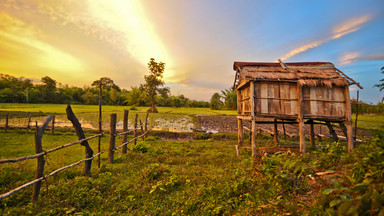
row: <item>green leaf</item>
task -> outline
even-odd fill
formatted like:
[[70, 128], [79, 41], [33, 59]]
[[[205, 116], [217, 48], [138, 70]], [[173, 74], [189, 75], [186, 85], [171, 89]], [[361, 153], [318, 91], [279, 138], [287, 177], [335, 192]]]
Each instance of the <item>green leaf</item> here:
[[384, 197], [375, 190], [374, 190], [373, 194], [372, 194], [376, 201], [382, 205], [384, 205]]
[[338, 206], [342, 201], [339, 199], [334, 199], [336, 200], [332, 200], [330, 203], [330, 207]]
[[329, 188], [324, 190], [323, 189], [322, 194], [327, 195], [331, 194], [335, 189]]
[[338, 215], [345, 215], [348, 211], [352, 205], [352, 201], [345, 201], [347, 202], [343, 202], [338, 208]]
[[352, 191], [353, 190], [357, 192], [361, 192], [360, 193], [364, 191], [368, 188], [369, 185], [365, 183], [359, 183], [361, 184], [357, 184], [353, 187]]
[[336, 181], [332, 180], [331, 182], [335, 187], [339, 189], [341, 187], [339, 183]]

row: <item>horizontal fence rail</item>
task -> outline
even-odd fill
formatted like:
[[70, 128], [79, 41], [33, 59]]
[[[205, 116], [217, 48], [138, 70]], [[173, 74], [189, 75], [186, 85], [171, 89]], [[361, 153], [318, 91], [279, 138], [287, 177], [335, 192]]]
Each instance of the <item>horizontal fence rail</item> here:
[[36, 179], [21, 186], [13, 190], [8, 192], [1, 195], [0, 196], [0, 200], [1, 200], [27, 187], [42, 181], [43, 180], [59, 172], [74, 166], [78, 165], [82, 162], [92, 160], [96, 157], [105, 152], [101, 152], [89, 158], [87, 158], [72, 164], [58, 169], [43, 177]]
[[3, 163], [12, 163], [21, 161], [29, 159], [33, 159], [38, 157], [64, 148], [77, 144], [84, 142], [84, 141], [92, 139], [104, 135], [102, 134], [98, 134], [87, 138], [82, 139], [78, 141], [66, 144], [49, 150], [45, 151], [41, 153], [24, 157], [9, 159], [2, 159], [0, 160], [0, 164]]

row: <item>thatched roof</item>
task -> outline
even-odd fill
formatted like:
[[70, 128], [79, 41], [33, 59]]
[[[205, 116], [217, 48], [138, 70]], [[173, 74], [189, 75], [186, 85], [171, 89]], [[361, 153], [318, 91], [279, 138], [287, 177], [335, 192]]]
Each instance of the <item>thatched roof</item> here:
[[235, 62], [233, 66], [234, 70], [236, 70], [236, 76], [234, 86], [235, 89], [242, 79], [246, 81], [248, 80], [283, 81], [297, 82], [301, 85], [312, 86], [325, 86], [329, 87], [336, 86], [346, 86], [355, 83], [360, 87], [357, 83], [335, 67], [331, 62], [298, 62], [294, 63], [264, 62]]

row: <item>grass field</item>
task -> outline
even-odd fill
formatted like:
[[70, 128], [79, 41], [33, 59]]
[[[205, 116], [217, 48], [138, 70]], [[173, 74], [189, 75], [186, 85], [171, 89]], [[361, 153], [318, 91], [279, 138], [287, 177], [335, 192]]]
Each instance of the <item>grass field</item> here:
[[[0, 202], [2, 213], [6, 215], [128, 215], [323, 215], [336, 215], [349, 210], [362, 213], [368, 208], [374, 213], [378, 213], [383, 206], [376, 200], [384, 198], [382, 175], [384, 170], [378, 157], [384, 156], [384, 143], [376, 139], [359, 146], [352, 154], [347, 154], [345, 144], [335, 143], [325, 148], [320, 148], [310, 154], [299, 155], [280, 152], [254, 160], [251, 156], [250, 148], [240, 148], [240, 156], [236, 157], [234, 146], [237, 140], [217, 141], [212, 139], [206, 140], [165, 141], [157, 137], [150, 136], [146, 141], [140, 141], [136, 146], [130, 145], [128, 154], [116, 153], [114, 164], [107, 164], [107, 154], [102, 154], [101, 169], [98, 168], [94, 159], [91, 178], [81, 176], [83, 164], [64, 171], [44, 181], [39, 200], [35, 205], [30, 203], [32, 187], [23, 190]], [[29, 160], [17, 163], [0, 165], [0, 194], [34, 179], [35, 160]], [[5, 134], [0, 130], [0, 158], [12, 158], [33, 154], [33, 134], [13, 130]], [[82, 159], [84, 155], [83, 147], [76, 145], [48, 155], [45, 174], [55, 169]], [[73, 134], [63, 133], [52, 135], [48, 133], [43, 136], [43, 145], [46, 150], [78, 139]], [[317, 171], [335, 170], [338, 177], [333, 179], [321, 178], [312, 179]], [[374, 178], [365, 184], [373, 184], [360, 191], [350, 192], [356, 187], [360, 188], [366, 174]], [[372, 202], [361, 204], [361, 198], [373, 193], [369, 188], [375, 188], [375, 196]], [[102, 150], [107, 150], [108, 136], [102, 138]], [[258, 134], [257, 140], [272, 139]], [[96, 140], [92, 140], [91, 147], [96, 150]], [[122, 143], [119, 138], [116, 143]]]
[[[0, 103], [0, 112], [33, 112], [37, 113], [39, 112], [53, 114], [65, 114], [66, 104], [10, 104]], [[162, 107], [158, 107], [159, 113], [178, 114], [187, 114], [216, 115], [236, 115], [237, 112], [234, 110], [212, 110], [209, 108], [184, 108]], [[98, 113], [99, 105], [71, 105], [74, 112], [77, 113]], [[117, 106], [104, 105], [102, 108], [103, 112], [109, 112], [107, 113], [117, 112], [121, 112], [125, 109], [129, 109], [129, 106]], [[146, 113], [149, 107], [137, 107], [136, 106], [137, 110], [133, 110], [130, 112], [139, 113]]]

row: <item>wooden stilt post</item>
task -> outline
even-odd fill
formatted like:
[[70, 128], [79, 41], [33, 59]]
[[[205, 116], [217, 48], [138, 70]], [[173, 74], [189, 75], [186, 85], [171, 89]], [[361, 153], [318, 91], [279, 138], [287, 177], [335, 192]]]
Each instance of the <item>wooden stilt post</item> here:
[[250, 99], [251, 107], [250, 105], [251, 111], [251, 116], [252, 126], [251, 130], [252, 132], [251, 139], [252, 145], [251, 143], [252, 149], [252, 156], [255, 156], [256, 154], [257, 149], [256, 148], [256, 144], [255, 135], [256, 131], [255, 112], [255, 99], [254, 95], [255, 91], [254, 83], [252, 80], [250, 83]]
[[[129, 110], [124, 110], [123, 125], [123, 132], [129, 131], [128, 130], [128, 118]], [[127, 141], [127, 134], [123, 134], [122, 137], [122, 143], [128, 142]], [[125, 154], [127, 153], [127, 145], [124, 145], [122, 148], [122, 153]]]
[[348, 149], [348, 153], [351, 153], [354, 147], [353, 136], [352, 131], [352, 127], [351, 108], [351, 104], [350, 99], [349, 88], [347, 85], [344, 89], [345, 95], [345, 100], [346, 98], [345, 105], [345, 117], [346, 121], [345, 122], [347, 130], [347, 135]]
[[278, 136], [277, 120], [278, 119], [274, 119], [275, 124], [274, 125], [274, 138], [275, 146], [278, 146], [279, 145]]
[[251, 146], [252, 142], [252, 121], [249, 121], [249, 129], [250, 127], [249, 134], [249, 143]]
[[109, 163], [112, 164], [114, 163], [114, 157], [115, 143], [116, 125], [116, 114], [111, 114], [110, 117], [110, 126], [109, 143], [109, 155], [108, 153], [109, 159]]
[[312, 119], [310, 122], [310, 143], [312, 148], [315, 148], [315, 138], [314, 125]]
[[242, 119], [239, 118], [237, 119], [238, 123], [238, 145], [242, 145], [243, 143], [243, 125], [242, 121], [243, 123]]
[[[237, 119], [238, 123], [238, 145], [242, 145], [243, 143], [243, 124], [242, 119], [239, 118]], [[238, 117], [241, 115], [242, 115], [241, 98], [241, 94], [240, 90], [236, 90], [237, 96], [237, 107]], [[238, 147], [235, 148], [238, 150]]]
[[356, 108], [355, 124], [354, 131], [354, 140], [356, 140], [357, 136], [357, 130], [358, 114], [358, 110], [359, 106], [358, 105], [359, 101], [358, 103], [359, 99], [359, 89], [357, 92]]
[[[136, 112], [135, 119], [134, 128], [133, 132], [134, 138], [136, 138], [137, 134], [136, 127], [137, 129], [137, 123], [138, 115]], [[135, 139], [134, 140], [134, 145], [138, 144], [137, 143], [137, 139]]]
[[298, 119], [299, 132], [300, 142], [300, 152], [304, 153], [306, 152], [305, 137], [304, 119], [303, 98], [303, 94], [302, 87], [299, 83], [297, 86], [297, 91], [298, 103], [297, 101]]
[[[42, 144], [42, 140], [43, 134], [47, 127], [49, 123], [53, 118], [53, 115], [49, 115], [44, 121], [41, 127], [38, 127], [36, 122], [35, 144], [35, 153], [37, 154], [43, 152]], [[40, 155], [42, 156], [37, 157], [37, 167], [35, 177], [35, 179], [39, 179], [39, 178], [43, 177], [44, 172], [44, 168], [45, 162], [44, 155]], [[32, 197], [32, 201], [33, 203], [37, 201], [38, 199], [39, 194], [41, 186], [41, 181], [34, 184], [34, 185]]]
[[284, 136], [284, 140], [286, 141], [286, 135], [287, 137], [285, 127], [284, 120], [282, 120], [283, 124], [282, 124]]

